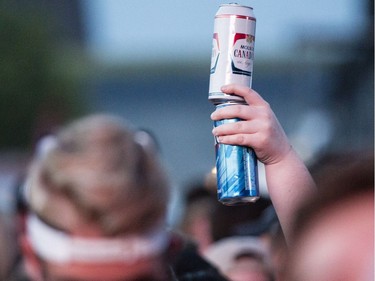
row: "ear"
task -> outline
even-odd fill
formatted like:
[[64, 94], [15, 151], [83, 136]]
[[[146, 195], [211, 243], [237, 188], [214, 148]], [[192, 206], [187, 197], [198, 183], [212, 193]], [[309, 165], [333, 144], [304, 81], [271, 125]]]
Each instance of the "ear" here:
[[20, 247], [22, 252], [23, 260], [23, 261], [27, 275], [34, 281], [43, 281], [42, 266], [42, 264], [38, 256], [36, 255], [28, 238], [25, 234], [21, 234], [19, 240], [20, 238]]

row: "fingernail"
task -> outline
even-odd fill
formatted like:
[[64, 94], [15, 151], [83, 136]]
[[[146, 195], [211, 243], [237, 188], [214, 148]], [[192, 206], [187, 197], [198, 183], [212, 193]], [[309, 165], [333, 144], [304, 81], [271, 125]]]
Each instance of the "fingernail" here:
[[222, 86], [221, 89], [223, 91], [225, 91], [229, 88], [226, 86]]

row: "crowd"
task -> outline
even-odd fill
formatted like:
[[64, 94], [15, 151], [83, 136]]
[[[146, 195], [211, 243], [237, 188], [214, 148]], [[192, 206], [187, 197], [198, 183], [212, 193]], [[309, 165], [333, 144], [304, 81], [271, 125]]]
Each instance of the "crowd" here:
[[238, 117], [244, 121], [222, 125], [212, 130], [218, 142], [252, 147], [265, 168], [269, 198], [245, 207], [226, 207], [224, 211], [216, 200], [213, 190], [202, 185], [188, 197], [183, 222], [179, 227], [172, 227], [166, 222], [171, 189], [168, 178], [152, 139], [144, 132], [138, 131], [125, 120], [109, 114], [96, 114], [81, 118], [63, 127], [52, 136], [42, 139], [38, 150], [31, 162], [19, 193], [19, 205], [16, 229], [18, 242], [13, 249], [19, 253], [20, 264], [16, 258], [5, 259], [8, 255], [3, 245], [9, 246], [9, 235], [1, 241], [1, 280], [60, 281], [169, 281], [176, 280], [285, 281], [314, 281], [371, 281], [374, 276], [374, 181], [373, 150], [342, 158], [334, 156], [331, 161], [323, 159], [309, 170], [294, 150], [269, 104], [255, 91], [239, 85], [228, 85], [222, 88], [223, 92], [242, 96], [248, 105], [234, 105], [216, 110], [210, 117], [214, 120]]

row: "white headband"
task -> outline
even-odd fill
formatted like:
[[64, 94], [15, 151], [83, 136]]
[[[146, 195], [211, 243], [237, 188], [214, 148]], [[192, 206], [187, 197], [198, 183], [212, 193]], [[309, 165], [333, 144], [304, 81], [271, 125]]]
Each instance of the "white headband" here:
[[62, 263], [77, 261], [86, 262], [124, 262], [131, 263], [141, 258], [158, 254], [165, 250], [169, 241], [167, 232], [162, 228], [157, 229], [149, 233], [141, 235], [135, 235], [118, 238], [86, 238], [70, 235], [61, 231], [54, 229], [43, 222], [35, 215], [28, 215], [27, 220], [27, 233], [33, 248], [41, 257], [47, 260]]

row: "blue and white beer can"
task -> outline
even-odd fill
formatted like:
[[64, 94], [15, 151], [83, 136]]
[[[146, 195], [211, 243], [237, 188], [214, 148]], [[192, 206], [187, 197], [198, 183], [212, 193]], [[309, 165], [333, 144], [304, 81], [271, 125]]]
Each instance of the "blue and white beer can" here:
[[232, 4], [224, 4], [220, 6], [215, 16], [214, 25], [210, 74], [209, 94], [208, 98], [213, 104], [217, 104], [228, 101], [235, 101], [239, 102], [243, 101], [242, 97], [226, 94], [221, 91], [221, 86], [233, 83], [251, 87], [252, 83], [254, 56], [255, 33], [256, 21], [253, 11], [251, 7], [230, 3]]
[[[218, 200], [223, 204], [231, 206], [244, 204], [257, 201], [259, 198], [259, 190], [258, 167], [257, 158], [253, 149], [249, 147], [223, 144], [219, 143], [215, 137], [216, 166], [217, 180], [217, 192]], [[228, 123], [238, 122], [241, 119], [235, 118], [230, 119], [225, 119], [213, 122], [215, 127]], [[218, 108], [230, 105], [233, 103], [228, 104], [221, 104], [216, 107]]]

